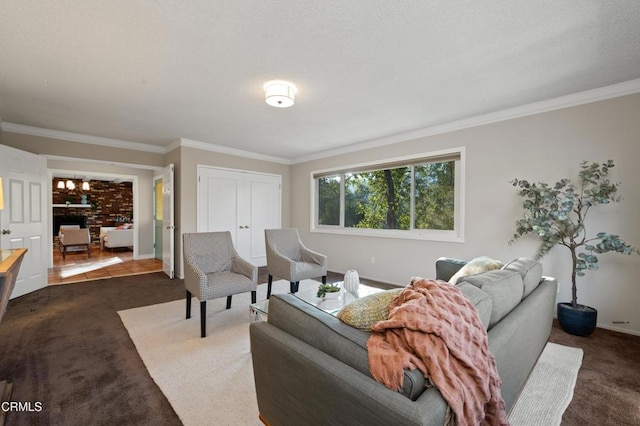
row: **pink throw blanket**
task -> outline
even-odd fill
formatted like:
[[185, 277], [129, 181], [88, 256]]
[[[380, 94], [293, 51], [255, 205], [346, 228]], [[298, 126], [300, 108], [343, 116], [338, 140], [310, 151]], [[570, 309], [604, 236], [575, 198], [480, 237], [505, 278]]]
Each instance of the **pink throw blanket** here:
[[403, 368], [418, 368], [433, 385], [437, 387], [453, 412], [458, 425], [508, 425], [504, 402], [500, 393], [501, 381], [497, 372], [495, 360], [489, 351], [487, 334], [474, 306], [456, 287], [442, 281], [414, 278], [411, 283], [393, 300], [389, 308], [389, 319], [374, 324], [371, 328], [373, 332], [367, 343], [370, 369], [374, 378], [392, 390], [400, 390], [403, 383]]

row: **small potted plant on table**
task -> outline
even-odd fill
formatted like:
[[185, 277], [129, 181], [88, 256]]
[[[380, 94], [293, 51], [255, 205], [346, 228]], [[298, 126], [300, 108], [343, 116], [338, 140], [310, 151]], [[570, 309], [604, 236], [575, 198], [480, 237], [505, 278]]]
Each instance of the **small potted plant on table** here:
[[324, 284], [320, 284], [317, 292], [316, 297], [320, 298], [324, 298], [337, 296], [340, 291], [340, 287], [338, 283], [328, 283]]
[[572, 262], [572, 299], [570, 303], [558, 303], [558, 320], [562, 328], [568, 333], [580, 336], [588, 336], [594, 331], [597, 323], [597, 309], [577, 303], [576, 277], [585, 275], [586, 271], [598, 269], [598, 255], [609, 252], [625, 254], [640, 253], [637, 248], [628, 244], [617, 235], [601, 232], [588, 237], [585, 222], [588, 212], [592, 207], [621, 201], [621, 197], [616, 195], [620, 183], [613, 183], [608, 178], [609, 170], [614, 167], [614, 162], [610, 160], [605, 163], [594, 163], [582, 162], [577, 185], [571, 183], [570, 179], [561, 179], [552, 186], [541, 182], [536, 183], [515, 179], [511, 183], [519, 189], [517, 194], [523, 198], [524, 217], [516, 222], [516, 231], [509, 244], [529, 233], [537, 234], [543, 241], [535, 259], [540, 259], [556, 245], [560, 245], [569, 249]]

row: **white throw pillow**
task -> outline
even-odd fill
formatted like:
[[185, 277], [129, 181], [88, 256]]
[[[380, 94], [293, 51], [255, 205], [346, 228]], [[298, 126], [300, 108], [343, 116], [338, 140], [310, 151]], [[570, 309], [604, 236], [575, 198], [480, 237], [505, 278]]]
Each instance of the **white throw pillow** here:
[[479, 274], [488, 271], [502, 268], [503, 263], [497, 260], [490, 258], [486, 256], [482, 256], [473, 259], [462, 267], [459, 271], [450, 278], [449, 283], [455, 285], [461, 277]]

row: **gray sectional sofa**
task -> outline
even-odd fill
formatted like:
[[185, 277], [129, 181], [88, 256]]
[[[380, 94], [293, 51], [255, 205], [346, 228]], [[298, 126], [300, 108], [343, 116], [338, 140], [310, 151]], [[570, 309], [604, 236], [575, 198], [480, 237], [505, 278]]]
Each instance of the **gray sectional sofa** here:
[[[420, 371], [405, 371], [403, 392], [395, 392], [374, 380], [369, 372], [366, 344], [369, 334], [345, 324], [336, 318], [290, 294], [271, 296], [267, 322], [251, 323], [250, 330], [254, 376], [260, 415], [269, 425], [444, 425], [447, 405], [437, 389], [426, 385]], [[522, 258], [508, 263], [501, 269], [461, 278], [456, 284], [475, 305], [482, 321], [488, 329], [489, 349], [495, 358], [502, 383], [502, 394], [508, 412], [518, 397], [550, 334], [557, 289], [556, 279], [542, 276], [541, 264]], [[466, 262], [442, 257], [436, 263], [436, 279], [449, 280]]]

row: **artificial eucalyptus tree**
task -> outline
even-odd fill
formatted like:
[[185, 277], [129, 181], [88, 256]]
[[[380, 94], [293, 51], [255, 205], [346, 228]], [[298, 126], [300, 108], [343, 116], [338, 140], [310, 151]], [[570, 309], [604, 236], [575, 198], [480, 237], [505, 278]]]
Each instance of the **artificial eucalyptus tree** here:
[[516, 231], [509, 244], [530, 233], [536, 234], [543, 240], [535, 259], [540, 259], [556, 245], [567, 247], [571, 253], [572, 265], [572, 307], [578, 310], [576, 280], [577, 276], [584, 276], [586, 271], [598, 269], [598, 254], [613, 252], [630, 255], [634, 252], [640, 254], [639, 250], [625, 242], [617, 235], [604, 232], [599, 232], [591, 236], [587, 232], [585, 222], [592, 207], [622, 201], [617, 193], [620, 183], [615, 183], [609, 180], [609, 170], [615, 166], [612, 160], [601, 163], [590, 163], [585, 161], [581, 163], [578, 182], [574, 184], [570, 179], [561, 179], [552, 186], [546, 183], [531, 183], [526, 180], [515, 179], [510, 183], [519, 188], [517, 194], [523, 198], [524, 217], [516, 221]]

